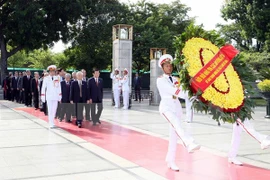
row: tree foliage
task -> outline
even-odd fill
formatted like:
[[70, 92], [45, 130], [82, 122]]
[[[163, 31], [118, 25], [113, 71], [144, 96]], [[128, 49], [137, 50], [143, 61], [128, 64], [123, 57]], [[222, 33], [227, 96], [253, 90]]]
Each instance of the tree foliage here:
[[224, 33], [237, 42], [239, 46], [245, 50], [253, 50], [259, 52], [266, 51], [270, 52], [270, 4], [269, 0], [230, 0], [225, 3], [222, 9], [222, 17], [226, 20], [234, 20], [234, 24], [222, 26], [222, 32]]
[[[7, 59], [13, 55], [21, 49], [30, 50], [38, 49], [42, 47], [45, 48], [52, 45], [53, 42], [62, 39], [65, 43], [69, 40], [73, 31], [71, 30], [72, 26], [76, 26], [81, 15], [84, 14], [84, 10], [87, 5], [85, 0], [45, 0], [41, 1], [31, 0], [21, 0], [5, 1], [6, 0], [0, 2], [0, 36], [1, 58], [1, 76], [3, 77], [7, 71]], [[8, 50], [8, 46], [12, 47], [12, 49]]]
[[80, 19], [80, 26], [74, 27], [75, 36], [73, 40], [72, 45], [69, 49], [64, 52], [68, 59], [67, 62], [71, 65], [76, 67], [79, 69], [83, 68], [89, 70], [90, 70], [94, 67], [97, 67], [101, 69], [106, 68], [111, 63], [112, 55], [112, 26], [123, 21], [123, 19], [127, 10], [125, 6], [121, 4], [116, 0], [96, 1], [92, 1], [88, 0], [88, 8], [85, 15]]
[[173, 41], [175, 36], [181, 34], [188, 25], [194, 22], [194, 19], [189, 17], [187, 14], [190, 9], [185, 5], [178, 1], [175, 1], [170, 4], [156, 4], [147, 2], [143, 0], [135, 4], [131, 4], [129, 8], [130, 12], [126, 19], [126, 23], [134, 25], [133, 59], [133, 65], [134, 69], [141, 70], [149, 70], [149, 61], [150, 53], [149, 55], [150, 48], [167, 48], [167, 53], [174, 54], [175, 50], [173, 45]]
[[65, 69], [72, 68], [66, 62], [66, 58], [64, 54], [62, 53], [53, 53], [53, 52], [49, 50], [45, 50], [39, 49], [37, 50], [35, 50], [27, 52], [24, 50], [21, 51], [10, 57], [8, 61], [8, 66], [10, 67], [14, 67], [21, 68], [19, 67], [26, 68], [35, 68], [46, 69], [49, 65], [54, 64], [58, 67], [64, 68]]
[[78, 32], [71, 48], [64, 52], [68, 58], [68, 62], [81, 68], [91, 69], [93, 67], [105, 68], [110, 67], [112, 58], [112, 26], [118, 24], [126, 24], [133, 25], [134, 30], [133, 37], [133, 68], [139, 70], [149, 70], [149, 54], [150, 48], [156, 47], [167, 48], [169, 53], [174, 53], [173, 40], [175, 35], [181, 34], [186, 26], [193, 22], [193, 19], [188, 17], [187, 14], [189, 8], [177, 1], [170, 4], [159, 4], [149, 3], [145, 1], [139, 1], [138, 3], [129, 5], [121, 4], [115, 0], [110, 0], [101, 4], [91, 5], [87, 15], [82, 19], [80, 28], [76, 31]]

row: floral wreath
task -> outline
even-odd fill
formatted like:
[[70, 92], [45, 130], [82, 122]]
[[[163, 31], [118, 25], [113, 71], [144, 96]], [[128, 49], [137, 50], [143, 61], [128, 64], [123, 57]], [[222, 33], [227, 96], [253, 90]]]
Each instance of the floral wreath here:
[[193, 77], [218, 53], [219, 49], [216, 45], [213, 44], [209, 41], [202, 38], [192, 38], [186, 42], [183, 48], [176, 55], [176, 61], [179, 72], [180, 82], [184, 89], [189, 91], [191, 96], [195, 95], [198, 96], [197, 101], [195, 101], [193, 105], [196, 110], [200, 111], [211, 112], [213, 116], [212, 118], [218, 121], [222, 120], [228, 122], [235, 122], [236, 118], [240, 118], [243, 122], [246, 118], [251, 119], [252, 107], [251, 109], [252, 103], [250, 103], [250, 99], [245, 97], [246, 96], [245, 92], [246, 92], [245, 88], [242, 83], [241, 79], [232, 64], [229, 64], [225, 71], [221, 73], [209, 87], [202, 92], [201, 90], [195, 91], [191, 86], [191, 82]]

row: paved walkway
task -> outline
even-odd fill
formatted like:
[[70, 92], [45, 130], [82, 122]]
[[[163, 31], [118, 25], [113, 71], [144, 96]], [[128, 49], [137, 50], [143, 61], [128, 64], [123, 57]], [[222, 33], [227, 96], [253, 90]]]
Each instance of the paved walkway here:
[[[182, 124], [203, 147], [199, 152], [189, 155], [179, 144], [177, 162], [180, 168], [180, 172], [173, 172], [167, 169], [164, 162], [167, 147], [168, 129], [168, 124], [159, 114], [156, 107], [148, 106], [146, 102], [133, 104], [132, 110], [126, 111], [112, 109], [109, 100], [105, 102], [101, 125], [94, 127], [85, 121], [84, 128], [80, 129], [73, 125], [64, 122], [58, 123], [59, 129], [48, 130], [47, 118], [41, 112], [7, 101], [0, 101], [0, 179], [32, 179], [49, 180], [68, 179], [115, 180], [147, 179], [152, 180], [173, 179], [224, 180], [228, 179], [235, 180], [241, 179], [248, 180], [258, 179], [265, 180], [270, 178], [270, 158], [270, 150], [261, 150], [259, 144], [244, 132], [238, 158], [245, 163], [243, 167], [238, 167], [227, 163], [226, 156], [230, 143], [232, 129], [230, 124], [223, 124], [219, 127], [208, 115], [196, 113], [193, 124]], [[264, 107], [256, 109], [254, 125], [257, 130], [266, 134], [270, 134], [270, 121], [263, 118], [265, 111]]]

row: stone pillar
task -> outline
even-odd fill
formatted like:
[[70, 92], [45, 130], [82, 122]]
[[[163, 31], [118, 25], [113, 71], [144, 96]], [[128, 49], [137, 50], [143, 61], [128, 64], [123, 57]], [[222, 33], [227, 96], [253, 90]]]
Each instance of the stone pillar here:
[[129, 25], [119, 24], [113, 26], [113, 33], [112, 31], [113, 37], [113, 49], [112, 70], [113, 72], [115, 68], [119, 68], [121, 76], [123, 76], [123, 71], [126, 67], [127, 68], [129, 72], [129, 77], [130, 93], [132, 90], [132, 51], [133, 31], [133, 26]]
[[158, 77], [162, 75], [163, 73], [162, 69], [158, 66], [158, 62], [160, 57], [164, 54], [166, 54], [166, 49], [164, 48], [151, 48], [150, 51], [150, 90], [152, 93], [152, 100], [151, 105], [157, 106], [158, 105], [159, 105], [161, 98], [158, 91], [156, 82]]

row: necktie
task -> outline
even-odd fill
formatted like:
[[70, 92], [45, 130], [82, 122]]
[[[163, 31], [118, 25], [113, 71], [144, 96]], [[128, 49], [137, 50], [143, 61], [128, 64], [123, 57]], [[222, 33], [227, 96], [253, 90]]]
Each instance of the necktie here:
[[82, 84], [81, 86], [81, 81], [79, 81], [80, 94], [80, 97], [82, 97], [82, 86], [81, 88]]
[[53, 76], [52, 79], [53, 81]]
[[170, 75], [169, 78], [172, 83], [173, 83], [172, 77]]
[[96, 84], [98, 87], [98, 81], [96, 77]]
[[36, 87], [38, 90], [38, 80], [36, 80]]

